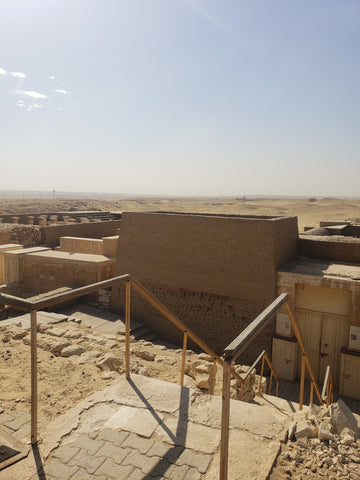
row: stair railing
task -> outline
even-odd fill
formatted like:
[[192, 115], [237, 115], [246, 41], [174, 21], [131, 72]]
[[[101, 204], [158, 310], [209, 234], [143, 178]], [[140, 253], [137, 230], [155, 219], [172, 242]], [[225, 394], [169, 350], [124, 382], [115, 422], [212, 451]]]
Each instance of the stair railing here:
[[316, 380], [312, 370], [310, 362], [305, 350], [302, 340], [300, 332], [294, 315], [290, 307], [288, 301], [285, 306], [289, 317], [291, 322], [292, 328], [299, 345], [302, 354], [301, 367], [300, 386], [299, 409], [302, 411], [303, 405], [305, 378], [306, 368], [311, 379], [310, 398], [310, 404], [313, 403], [313, 397], [314, 389], [320, 405], [324, 404], [322, 397], [318, 388]]
[[327, 407], [333, 402], [333, 394], [334, 390], [333, 385], [332, 374], [331, 376], [330, 366], [328, 365], [326, 370], [323, 387], [322, 394], [322, 398]]

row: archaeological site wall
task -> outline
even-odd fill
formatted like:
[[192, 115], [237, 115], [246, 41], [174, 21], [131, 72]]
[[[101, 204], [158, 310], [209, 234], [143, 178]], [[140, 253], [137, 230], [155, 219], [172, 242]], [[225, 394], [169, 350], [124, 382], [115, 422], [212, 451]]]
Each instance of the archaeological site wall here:
[[352, 237], [328, 236], [312, 236], [300, 235], [298, 242], [298, 247], [299, 255], [309, 258], [329, 260], [336, 262], [360, 263], [360, 239]]
[[[274, 299], [276, 291], [276, 272], [278, 267], [287, 262], [296, 255], [298, 230], [296, 217], [252, 217], [198, 214], [148, 213], [125, 212], [122, 217], [116, 268], [118, 274], [129, 273], [133, 275], [218, 353]], [[138, 318], [162, 336], [180, 344], [182, 337], [173, 326], [137, 295], [132, 292], [131, 311], [132, 317]], [[248, 349], [243, 361], [251, 361], [263, 348], [270, 349], [274, 323], [260, 334], [257, 342]], [[113, 292], [113, 309], [123, 311], [124, 305], [123, 291], [119, 288]]]
[[54, 247], [60, 244], [60, 237], [64, 236], [79, 237], [83, 237], [99, 239], [103, 237], [113, 236], [116, 235], [121, 223], [121, 220], [113, 220], [109, 221], [103, 221], [95, 223], [66, 224], [60, 225], [55, 224], [46, 227], [42, 227], [43, 244], [49, 247]]
[[38, 225], [10, 224], [4, 223], [0, 224], [0, 244], [17, 243], [29, 246], [38, 246], [42, 245], [53, 248], [60, 244], [60, 238], [64, 236], [77, 237], [83, 237], [97, 239], [104, 237], [110, 237], [116, 235], [121, 224], [121, 220], [110, 220], [106, 221], [101, 221], [85, 223], [56, 223], [42, 226]]

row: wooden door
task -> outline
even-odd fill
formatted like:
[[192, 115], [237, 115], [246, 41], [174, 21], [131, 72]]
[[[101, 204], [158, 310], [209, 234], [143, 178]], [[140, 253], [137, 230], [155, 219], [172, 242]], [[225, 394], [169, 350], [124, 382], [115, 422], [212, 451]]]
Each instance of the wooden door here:
[[340, 352], [342, 347], [346, 347], [348, 344], [349, 330], [349, 318], [347, 317], [324, 314], [323, 317], [321, 337], [320, 348], [320, 364], [319, 381], [323, 382], [327, 366], [330, 365], [332, 377], [335, 387], [339, 387], [340, 373], [340, 365], [341, 357]]
[[[315, 312], [302, 310], [296, 310], [296, 318], [303, 344], [311, 366], [315, 378], [319, 378], [320, 362], [320, 341], [321, 335], [323, 314]], [[297, 370], [297, 376], [300, 377], [301, 363], [301, 353], [299, 349], [298, 365]], [[307, 369], [306, 371], [306, 378], [310, 378]]]
[[[330, 365], [334, 386], [338, 387], [339, 383], [340, 369], [340, 352], [342, 347], [346, 347], [348, 343], [349, 327], [349, 318], [345, 316], [328, 314], [300, 309], [296, 309], [296, 317], [303, 343], [311, 365], [315, 379], [321, 384], [323, 383], [327, 366]], [[301, 359], [301, 355], [299, 352], [297, 374], [300, 378]], [[309, 378], [308, 371], [305, 376]]]

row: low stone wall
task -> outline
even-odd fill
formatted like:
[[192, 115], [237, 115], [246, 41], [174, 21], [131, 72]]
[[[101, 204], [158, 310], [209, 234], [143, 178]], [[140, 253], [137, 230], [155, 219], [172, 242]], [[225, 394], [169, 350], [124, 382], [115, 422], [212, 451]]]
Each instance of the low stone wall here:
[[22, 280], [24, 284], [24, 288], [27, 292], [42, 293], [65, 286], [74, 287], [93, 283], [113, 277], [114, 260], [100, 255], [76, 254], [49, 250], [41, 252], [24, 255], [22, 259]]
[[41, 227], [32, 225], [3, 224], [0, 224], [0, 244], [17, 243], [22, 244], [26, 246], [37, 246], [42, 244], [42, 236]]
[[103, 255], [103, 241], [99, 239], [94, 239], [75, 237], [60, 237], [60, 250], [64, 252], [85, 253], [90, 254]]
[[103, 237], [113, 236], [117, 235], [122, 220], [113, 220], [111, 221], [105, 221], [90, 223], [68, 224], [55, 224], [48, 226], [42, 227], [42, 240], [44, 245], [52, 248], [60, 244], [60, 237], [66, 236], [75, 237], [80, 237], [100, 239]]
[[312, 236], [300, 235], [298, 242], [298, 249], [299, 255], [304, 257], [325, 260], [330, 260], [336, 262], [360, 263], [360, 239], [351, 237], [327, 236]]

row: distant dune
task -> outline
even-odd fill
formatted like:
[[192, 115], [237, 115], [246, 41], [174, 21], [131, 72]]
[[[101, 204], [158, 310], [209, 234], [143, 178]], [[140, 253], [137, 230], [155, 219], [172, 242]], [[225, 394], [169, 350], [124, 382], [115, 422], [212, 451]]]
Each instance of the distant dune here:
[[137, 196], [122, 198], [117, 197], [91, 198], [60, 198], [57, 193], [54, 197], [39, 197], [31, 199], [26, 197], [14, 198], [0, 196], [0, 214], [43, 213], [52, 213], [68, 211], [81, 211], [92, 210], [115, 211], [174, 211], [183, 212], [248, 215], [289, 216], [297, 216], [299, 220], [299, 230], [303, 232], [304, 226], [317, 226], [321, 220], [338, 222], [349, 221], [360, 224], [360, 199], [316, 198], [279, 198], [229, 197], [199, 197], [195, 198], [185, 197], [153, 197]]

